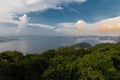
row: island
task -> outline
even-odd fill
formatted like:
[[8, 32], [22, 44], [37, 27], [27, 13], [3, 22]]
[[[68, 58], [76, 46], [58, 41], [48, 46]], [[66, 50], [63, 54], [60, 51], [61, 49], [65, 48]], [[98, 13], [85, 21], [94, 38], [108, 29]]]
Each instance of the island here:
[[86, 48], [91, 47], [91, 44], [90, 44], [86, 42], [80, 42], [82, 43], [78, 43], [72, 46], [79, 48]]
[[2, 36], [0, 36], [0, 43], [12, 41], [17, 40], [19, 39], [9, 38]]

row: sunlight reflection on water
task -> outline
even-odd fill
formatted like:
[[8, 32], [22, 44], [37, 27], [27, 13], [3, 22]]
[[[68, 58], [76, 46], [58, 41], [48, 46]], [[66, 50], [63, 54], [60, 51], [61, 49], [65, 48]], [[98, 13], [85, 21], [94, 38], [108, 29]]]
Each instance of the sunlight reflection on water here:
[[12, 41], [8, 42], [0, 43], [0, 53], [1, 51], [12, 50], [16, 50], [20, 51], [24, 53], [40, 53], [47, 50], [52, 49], [53, 49], [63, 46], [70, 45], [82, 42], [86, 42], [92, 44], [90, 45], [94, 45], [100, 43], [115, 43], [115, 41], [111, 40], [101, 40], [98, 38], [92, 38], [88, 37], [84, 38], [75, 38], [75, 39], [68, 37], [59, 38], [57, 37], [41, 37], [43, 38], [39, 37], [25, 37], [23, 38], [23, 37], [19, 39], [21, 40]]

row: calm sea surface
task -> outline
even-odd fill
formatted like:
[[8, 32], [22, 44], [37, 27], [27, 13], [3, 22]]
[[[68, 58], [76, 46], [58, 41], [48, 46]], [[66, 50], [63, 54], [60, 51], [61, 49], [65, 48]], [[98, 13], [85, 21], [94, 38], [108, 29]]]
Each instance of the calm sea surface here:
[[0, 52], [8, 50], [12, 51], [10, 50], [17, 50], [26, 54], [27, 53], [40, 53], [50, 49], [55, 49], [62, 46], [66, 46], [81, 42], [87, 42], [91, 44], [92, 45], [94, 45], [98, 43], [110, 42], [114, 42], [116, 41], [106, 40], [100, 40], [97, 38], [80, 38], [64, 37], [41, 37], [35, 36], [37, 37], [33, 36], [35, 37], [14, 37], [20, 40], [17, 40], [8, 42], [0, 43]]

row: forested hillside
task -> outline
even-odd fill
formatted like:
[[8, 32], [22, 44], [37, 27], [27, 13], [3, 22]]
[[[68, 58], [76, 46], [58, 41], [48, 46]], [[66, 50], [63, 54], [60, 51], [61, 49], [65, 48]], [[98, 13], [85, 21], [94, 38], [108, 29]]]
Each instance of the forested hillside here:
[[107, 43], [105, 44], [99, 44], [95, 46], [87, 48], [81, 48], [79, 49], [73, 46], [65, 47], [61, 47], [55, 50], [49, 50], [41, 54], [30, 54], [24, 55], [20, 52], [16, 51], [9, 51], [1, 52], [0, 55], [0, 80], [120, 80], [120, 43], [113, 44]]

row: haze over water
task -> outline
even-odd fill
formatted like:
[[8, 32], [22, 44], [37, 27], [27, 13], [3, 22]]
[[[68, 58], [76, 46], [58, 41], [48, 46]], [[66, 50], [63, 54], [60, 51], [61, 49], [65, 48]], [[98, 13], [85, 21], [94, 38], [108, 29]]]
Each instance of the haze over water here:
[[20, 40], [18, 40], [7, 42], [0, 43], [0, 52], [4, 51], [8, 50], [6, 51], [11, 50], [9, 51], [14, 50], [15, 50], [25, 53], [23, 54], [30, 53], [41, 53], [47, 50], [54, 49], [55, 49], [62, 46], [67, 46], [75, 44], [81, 42], [86, 42], [92, 44], [90, 45], [94, 45], [98, 43], [110, 42], [114, 42], [116, 41], [108, 40], [100, 40], [97, 38], [81, 38], [65, 37], [46, 37], [34, 36], [30, 36], [28, 37], [15, 37]]

